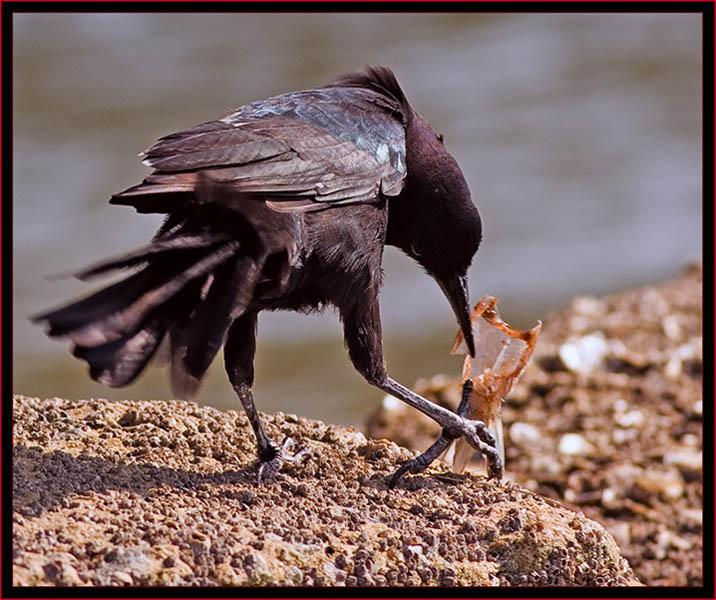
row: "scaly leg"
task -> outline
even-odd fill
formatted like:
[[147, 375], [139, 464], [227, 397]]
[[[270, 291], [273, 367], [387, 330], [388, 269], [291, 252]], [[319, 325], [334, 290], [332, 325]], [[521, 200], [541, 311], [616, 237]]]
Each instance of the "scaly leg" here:
[[[403, 475], [408, 472], [415, 474], [423, 471], [436, 459], [441, 455], [458, 436], [453, 436], [454, 432], [444, 429], [440, 436], [427, 450], [417, 457], [404, 463], [389, 480], [388, 486], [391, 490]], [[503, 466], [493, 437], [485, 428], [482, 433], [485, 437], [485, 443], [481, 444], [479, 449], [486, 457], [491, 466], [490, 472], [494, 478], [501, 479]], [[457, 416], [464, 418], [467, 412], [469, 400], [473, 387], [472, 381], [468, 378], [463, 385], [461, 401], [456, 412]], [[482, 422], [473, 421], [477, 424]]]
[[255, 434], [257, 445], [257, 454], [260, 464], [258, 474], [258, 483], [260, 484], [265, 480], [269, 480], [273, 478], [280, 468], [281, 464], [281, 450], [265, 432], [263, 428], [257, 411], [255, 406], [251, 389], [247, 384], [240, 384], [234, 387], [239, 397]]
[[[258, 477], [258, 484], [272, 480], [279, 470], [284, 460], [298, 459], [304, 453], [300, 453], [295, 457], [286, 456], [280, 447], [265, 433], [255, 406], [252, 391], [254, 376], [253, 362], [256, 346], [256, 313], [249, 313], [241, 316], [233, 323], [228, 333], [224, 349], [225, 366], [231, 382], [244, 408], [255, 435], [257, 447], [257, 454], [259, 462]], [[293, 440], [286, 440], [284, 448]]]
[[[483, 422], [465, 418], [469, 393], [463, 393], [462, 414], [453, 412], [433, 403], [413, 392], [388, 376], [383, 358], [382, 343], [382, 334], [377, 297], [377, 288], [368, 291], [362, 301], [353, 306], [351, 311], [343, 314], [344, 334], [350, 357], [355, 367], [369, 382], [420, 411], [437, 422], [443, 429], [442, 435], [428, 450], [415, 467], [423, 469], [447, 447], [451, 441], [463, 436], [471, 446], [485, 455], [495, 468], [494, 473], [501, 473], [502, 468], [494, 437], [490, 433]], [[400, 473], [401, 477], [411, 467], [408, 467]], [[391, 481], [400, 479], [394, 475]]]

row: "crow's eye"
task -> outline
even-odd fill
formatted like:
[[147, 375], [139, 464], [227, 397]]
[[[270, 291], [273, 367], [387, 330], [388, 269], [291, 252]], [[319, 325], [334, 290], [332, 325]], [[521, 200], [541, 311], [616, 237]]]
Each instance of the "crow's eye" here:
[[444, 143], [444, 138], [443, 134], [437, 134], [437, 136], [438, 140], [442, 143]]

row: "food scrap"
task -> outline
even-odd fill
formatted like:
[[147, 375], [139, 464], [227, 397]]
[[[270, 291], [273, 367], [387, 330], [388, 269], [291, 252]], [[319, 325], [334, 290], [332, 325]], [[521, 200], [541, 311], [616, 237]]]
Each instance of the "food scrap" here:
[[[476, 354], [474, 358], [470, 356], [462, 331], [458, 333], [451, 350], [451, 354], [466, 354], [462, 375], [463, 385], [469, 378], [473, 386], [465, 418], [483, 421], [496, 440], [498, 449], [504, 465], [504, 444], [502, 430], [502, 402], [522, 374], [533, 353], [542, 325], [540, 320], [531, 330], [523, 331], [514, 328], [502, 321], [496, 308], [498, 301], [497, 297], [485, 296], [474, 306], [471, 318]], [[453, 462], [453, 470], [458, 473], [462, 471], [475, 450], [462, 438], [456, 441]], [[488, 475], [492, 475], [488, 463]]]

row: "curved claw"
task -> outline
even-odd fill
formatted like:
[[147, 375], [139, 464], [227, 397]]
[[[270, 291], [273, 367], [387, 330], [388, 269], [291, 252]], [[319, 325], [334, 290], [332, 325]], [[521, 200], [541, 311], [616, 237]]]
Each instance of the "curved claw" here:
[[[464, 382], [461, 402], [456, 413], [435, 404], [425, 399], [388, 377], [379, 387], [393, 396], [400, 399], [434, 420], [444, 429], [437, 442], [422, 455], [402, 465], [389, 481], [389, 487], [393, 487], [400, 478], [408, 471], [419, 472], [425, 469], [439, 454], [435, 455], [434, 451], [437, 444], [447, 443], [446, 448], [453, 439], [465, 437], [469, 445], [478, 450], [487, 457], [488, 465], [488, 472], [491, 478], [501, 478], [503, 473], [503, 463], [496, 446], [496, 442], [482, 421], [471, 421], [465, 417], [468, 411], [470, 395], [472, 391], [472, 382], [469, 378]], [[429, 461], [424, 466], [422, 461]]]
[[416, 459], [411, 459], [413, 460], [406, 461], [393, 475], [389, 480], [387, 485], [388, 489], [393, 489], [400, 479], [408, 472], [415, 473], [420, 472], [424, 469], [414, 470], [416, 465], [415, 466]]
[[487, 427], [484, 422], [477, 420], [471, 420], [465, 419], [465, 432], [464, 436], [473, 448], [482, 451], [485, 445], [492, 447], [496, 446], [496, 441], [494, 437]]
[[468, 443], [486, 457], [489, 477], [500, 480], [504, 472], [504, 466], [494, 436], [487, 429], [485, 424], [481, 421], [471, 421], [465, 420], [467, 432], [464, 437]]
[[453, 440], [443, 433], [427, 450], [415, 458], [405, 462], [395, 473], [388, 482], [388, 488], [392, 490], [401, 477], [408, 472], [415, 474], [423, 471], [448, 448]]
[[259, 466], [257, 478], [258, 486], [269, 482], [274, 479], [284, 462], [298, 462], [311, 451], [306, 448], [292, 455], [287, 453], [295, 446], [295, 440], [287, 436], [280, 449], [275, 443], [271, 442], [268, 448], [259, 459]]
[[273, 480], [280, 469], [282, 462], [282, 450], [273, 441], [269, 441], [268, 446], [259, 450], [259, 458], [257, 480], [257, 485], [262, 485], [267, 482]]
[[[494, 478], [501, 479], [503, 475], [503, 460], [498, 447], [497, 441], [489, 430], [484, 422], [476, 420], [465, 420], [464, 424], [466, 429], [471, 431], [474, 435], [466, 435], [464, 436], [472, 448], [479, 451], [487, 457], [488, 471], [489, 478]], [[459, 417], [465, 418], [468, 412], [469, 408], [471, 394], [473, 390], [473, 382], [469, 378], [464, 381], [462, 391], [462, 398], [456, 412]]]
[[258, 470], [257, 479], [257, 483], [259, 486], [274, 480], [276, 475], [282, 466], [282, 459], [280, 451], [273, 459], [261, 462]]

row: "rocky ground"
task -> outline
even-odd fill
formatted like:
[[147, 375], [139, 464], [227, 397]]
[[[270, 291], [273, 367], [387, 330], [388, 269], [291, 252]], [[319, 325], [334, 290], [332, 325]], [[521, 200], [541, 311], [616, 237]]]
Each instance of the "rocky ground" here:
[[234, 411], [224, 412], [186, 402], [128, 402], [45, 400], [15, 396], [14, 403], [13, 508], [13, 580], [15, 585], [344, 585], [353, 586], [376, 585], [639, 585], [611, 536], [601, 526], [574, 511], [509, 482], [496, 483], [479, 476], [454, 477], [440, 465], [428, 475], [409, 477], [397, 489], [386, 490], [385, 478], [411, 453], [386, 440], [369, 440], [359, 431], [282, 414], [266, 417], [268, 434], [280, 439], [290, 436], [306, 453], [300, 462], [286, 465], [274, 483], [257, 487], [255, 469], [250, 467], [253, 450], [246, 417]]
[[[504, 420], [507, 478], [543, 496], [564, 502], [605, 526], [610, 531], [639, 579], [647, 585], [702, 586], [702, 516], [703, 494], [702, 449], [702, 268], [692, 265], [681, 277], [661, 284], [600, 299], [588, 297], [575, 298], [568, 308], [547, 318], [535, 354], [522, 379], [504, 403]], [[367, 435], [385, 437], [414, 450], [424, 450], [439, 433], [433, 423], [389, 398], [367, 423]], [[456, 407], [460, 393], [458, 380], [442, 376], [416, 383], [416, 391], [447, 406]], [[477, 461], [472, 468], [482, 474], [485, 468]]]
[[[277, 439], [293, 438], [296, 449], [307, 450], [301, 461], [287, 464], [272, 485], [257, 486], [251, 435], [245, 415], [184, 402], [128, 402], [45, 400], [15, 396], [13, 409], [13, 584], [25, 585], [640, 585], [616, 544], [643, 583], [654, 585], [698, 585], [702, 582], [701, 271], [695, 267], [677, 281], [600, 300], [581, 297], [565, 311], [548, 319], [531, 366], [504, 406], [508, 481], [487, 481], [482, 474], [452, 475], [445, 464], [437, 463], [425, 474], [406, 477], [396, 490], [386, 490], [385, 478], [412, 453], [381, 437], [387, 435], [419, 451], [437, 434], [413, 411], [404, 414], [390, 401], [368, 423], [369, 439], [358, 431], [280, 413], [266, 418], [268, 433]], [[457, 382], [440, 378], [418, 383], [423, 392], [449, 405], [457, 398]]]

